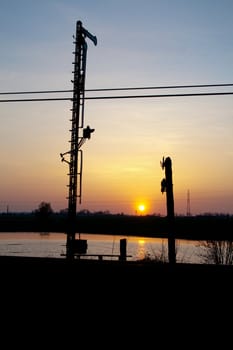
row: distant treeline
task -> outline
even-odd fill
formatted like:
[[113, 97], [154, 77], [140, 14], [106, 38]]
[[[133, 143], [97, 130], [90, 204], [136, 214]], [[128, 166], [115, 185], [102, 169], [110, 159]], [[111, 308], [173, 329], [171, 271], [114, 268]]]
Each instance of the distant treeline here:
[[[168, 221], [166, 217], [153, 215], [148, 215], [142, 216], [118, 214], [100, 213], [90, 214], [92, 213], [78, 213], [76, 218], [77, 224], [77, 233], [89, 233], [119, 235], [132, 235], [144, 237], [162, 237], [166, 238], [168, 233]], [[173, 231], [177, 239], [198, 240], [233, 240], [233, 215], [216, 214], [216, 215], [206, 214], [208, 215], [186, 216], [175, 216], [174, 220]], [[67, 216], [67, 213], [56, 213], [52, 212], [45, 215], [38, 215], [38, 211], [31, 213], [4, 213], [0, 214], [0, 232], [61, 232], [66, 233], [69, 224]]]

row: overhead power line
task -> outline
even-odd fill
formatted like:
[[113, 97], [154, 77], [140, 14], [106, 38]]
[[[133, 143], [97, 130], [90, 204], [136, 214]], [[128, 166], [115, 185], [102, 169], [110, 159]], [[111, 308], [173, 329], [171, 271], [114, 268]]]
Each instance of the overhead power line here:
[[[232, 90], [231, 92], [215, 92], [197, 93], [193, 93], [171, 94], [164, 94], [142, 95], [127, 95], [105, 96], [99, 96], [85, 97], [85, 100], [89, 100], [118, 99], [134, 99], [145, 98], [149, 98], [180, 97], [188, 97], [188, 96], [192, 97], [199, 96], [204, 96], [231, 95], [233, 94]], [[7, 99], [1, 100], [0, 98], [0, 103], [15, 102], [30, 102], [51, 101], [63, 101], [68, 100], [72, 101], [73, 100], [70, 96], [65, 98], [41, 98], [19, 99]]]
[[167, 94], [139, 95], [131, 95], [111, 96], [100, 96], [86, 97], [84, 98], [88, 100], [101, 99], [118, 99], [145, 98], [153, 98], [172, 97], [180, 97], [197, 96], [224, 95], [232, 95], [233, 93], [233, 92], [209, 92], [205, 93], [192, 93], [172, 94]]
[[0, 92], [0, 95], [13, 95], [30, 94], [41, 94], [58, 93], [62, 93], [73, 92], [73, 90], [39, 90], [37, 91], [33, 90], [35, 91], [12, 91], [4, 92]]
[[[158, 86], [154, 86], [132, 87], [126, 87], [108, 88], [86, 89], [85, 92], [95, 92], [114, 91], [120, 91], [141, 90], [145, 90], [166, 89], [176, 89], [197, 88], [201, 88], [222, 87], [228, 87], [233, 86], [233, 83], [221, 83], [217, 84], [203, 84], [181, 85], [176, 85]], [[36, 94], [65, 93], [71, 93], [74, 91], [72, 90], [38, 90], [36, 91], [16, 91], [0, 92], [0, 96], [1, 95], [32, 94]]]
[[85, 90], [88, 92], [97, 91], [95, 92], [102, 91], [118, 91], [137, 90], [146, 90], [165, 89], [176, 89], [195, 88], [201, 88], [220, 87], [224, 87], [233, 86], [233, 83], [223, 83], [219, 84], [204, 84], [184, 85], [176, 85], [158, 86], [154, 86], [134, 87], [129, 87], [109, 88], [91, 89]]
[[73, 99], [70, 97], [66, 97], [68, 98], [37, 98], [21, 99], [5, 99], [1, 100], [0, 98], [0, 103], [15, 102], [32, 102], [49, 101], [63, 101], [67, 100], [71, 101]]

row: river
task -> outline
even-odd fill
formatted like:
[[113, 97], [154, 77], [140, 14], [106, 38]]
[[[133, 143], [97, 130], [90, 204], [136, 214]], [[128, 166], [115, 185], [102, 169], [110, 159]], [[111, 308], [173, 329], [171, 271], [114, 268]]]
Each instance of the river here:
[[[129, 255], [128, 260], [156, 259], [166, 261], [168, 256], [167, 241], [166, 239], [129, 236], [118, 236], [95, 234], [81, 234], [79, 238], [87, 240], [87, 254], [103, 254], [116, 255], [120, 253], [120, 241], [122, 238], [126, 239], [127, 255]], [[61, 257], [65, 258], [66, 248], [66, 234], [62, 233], [48, 233], [26, 232], [0, 232], [0, 255], [7, 256], [19, 256], [42, 257]], [[200, 252], [197, 242], [189, 241], [177, 240], [176, 245], [177, 257], [176, 255], [177, 262], [188, 263], [201, 263]]]

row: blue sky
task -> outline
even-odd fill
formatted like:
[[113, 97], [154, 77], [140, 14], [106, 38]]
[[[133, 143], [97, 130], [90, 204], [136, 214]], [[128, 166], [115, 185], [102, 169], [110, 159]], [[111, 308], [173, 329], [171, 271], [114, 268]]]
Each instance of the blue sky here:
[[[2, 47], [1, 52], [1, 76], [7, 70], [25, 73], [24, 80], [27, 88], [31, 79], [38, 74], [43, 74], [37, 86], [44, 87], [42, 78], [47, 74], [70, 74], [70, 56], [72, 48], [72, 35], [75, 31], [75, 23], [78, 19], [82, 21], [84, 26], [98, 37], [98, 48], [93, 51], [91, 47], [88, 64], [88, 83], [93, 87], [91, 76], [97, 85], [96, 77], [101, 79], [104, 84], [116, 85], [121, 84], [155, 84], [201, 82], [229, 81], [231, 75], [230, 66], [232, 59], [232, 38], [233, 30], [232, 21], [233, 5], [232, 1], [212, 1], [208, 0], [200, 1], [166, 1], [75, 1], [1, 1], [1, 11], [0, 15], [1, 27], [0, 38]], [[69, 85], [69, 80], [64, 78], [63, 84]], [[50, 81], [51, 87], [60, 83]], [[107, 81], [107, 75], [111, 75], [111, 82]], [[98, 69], [95, 68], [98, 61]]]
[[[9, 91], [71, 89], [73, 53], [74, 46], [72, 37], [75, 33], [76, 20], [81, 20], [84, 27], [97, 37], [97, 47], [88, 39], [88, 54], [86, 78], [86, 88], [99, 88], [197, 84], [233, 83], [233, 2], [229, 0], [195, 0], [93, 1], [23, 1], [1, 1], [0, 22], [0, 92]], [[110, 100], [86, 101], [85, 112], [85, 122], [96, 129], [92, 139], [84, 145], [83, 203], [80, 208], [133, 213], [135, 202], [142, 201], [148, 202], [148, 212], [165, 213], [164, 198], [160, 192], [160, 180], [164, 176], [159, 164], [162, 156], [170, 155], [174, 163], [174, 184], [177, 212], [182, 213], [186, 212], [186, 193], [190, 190], [191, 208], [195, 213], [211, 211], [218, 212], [232, 212], [233, 196], [232, 176], [233, 172], [233, 143], [231, 139], [233, 123], [233, 102], [231, 96], [130, 100]], [[68, 150], [70, 135], [70, 101], [34, 103], [0, 103], [0, 136], [1, 158], [0, 210], [4, 210], [8, 204], [12, 210], [32, 210], [43, 200], [49, 201], [56, 210], [66, 207], [68, 177], [65, 165], [60, 162], [59, 153]], [[231, 92], [232, 88], [222, 88], [217, 90]], [[217, 91], [212, 88], [197, 91]], [[177, 92], [163, 90], [159, 93]]]

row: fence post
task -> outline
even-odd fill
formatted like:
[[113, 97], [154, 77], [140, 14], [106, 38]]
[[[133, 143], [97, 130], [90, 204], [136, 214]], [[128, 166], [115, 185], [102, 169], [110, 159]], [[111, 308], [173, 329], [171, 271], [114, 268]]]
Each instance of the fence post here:
[[124, 239], [120, 239], [120, 255], [119, 260], [124, 261], [126, 261], [127, 251], [126, 247], [127, 245], [127, 241], [124, 237]]

